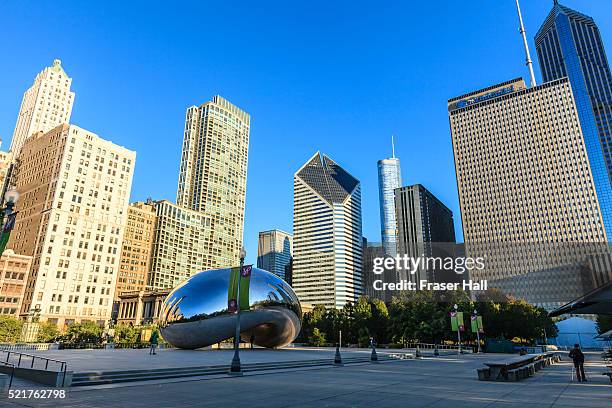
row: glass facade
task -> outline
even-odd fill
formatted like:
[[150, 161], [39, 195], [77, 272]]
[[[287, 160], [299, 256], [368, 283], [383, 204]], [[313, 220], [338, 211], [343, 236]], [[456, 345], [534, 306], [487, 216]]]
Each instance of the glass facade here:
[[378, 160], [378, 167], [379, 197], [380, 206], [381, 228], [381, 238], [384, 251], [389, 256], [396, 256], [397, 252], [397, 225], [394, 196], [394, 190], [400, 187], [402, 183], [401, 179], [400, 160], [397, 158], [388, 158], [390, 159]]
[[543, 80], [547, 82], [567, 76], [570, 81], [584, 138], [595, 186], [608, 240], [612, 238], [612, 76], [598, 28], [593, 19], [559, 4], [555, 5], [536, 36], [536, 44]]
[[279, 230], [271, 230], [259, 232], [258, 247], [257, 268], [263, 269], [272, 273], [287, 281], [286, 268], [290, 263], [292, 258], [292, 243], [293, 235]]

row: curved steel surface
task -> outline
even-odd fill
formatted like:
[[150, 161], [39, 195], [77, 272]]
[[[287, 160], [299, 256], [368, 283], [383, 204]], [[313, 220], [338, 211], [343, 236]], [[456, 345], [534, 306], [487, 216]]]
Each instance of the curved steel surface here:
[[[231, 268], [211, 270], [197, 273], [174, 289], [167, 297], [163, 303], [159, 319], [159, 326], [162, 337], [168, 342], [178, 348], [193, 349], [212, 345], [235, 336], [236, 313], [228, 308], [228, 296]], [[241, 328], [241, 339], [265, 347], [282, 347], [292, 342], [301, 330], [301, 307], [298, 299], [290, 286], [279, 277], [262, 269], [252, 268], [249, 285], [249, 310], [245, 310], [241, 304], [240, 322]]]

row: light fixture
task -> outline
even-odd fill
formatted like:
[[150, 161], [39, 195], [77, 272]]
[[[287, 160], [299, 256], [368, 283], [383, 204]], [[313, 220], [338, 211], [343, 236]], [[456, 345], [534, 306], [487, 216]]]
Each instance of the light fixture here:
[[17, 202], [19, 198], [19, 194], [17, 190], [14, 188], [10, 188], [5, 194], [4, 198], [7, 203], [13, 203], [13, 204]]

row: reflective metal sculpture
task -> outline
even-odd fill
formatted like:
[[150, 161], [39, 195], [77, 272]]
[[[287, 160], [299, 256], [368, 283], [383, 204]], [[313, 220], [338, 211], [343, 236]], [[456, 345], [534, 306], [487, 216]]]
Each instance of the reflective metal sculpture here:
[[[219, 269], [200, 272], [178, 286], [168, 295], [162, 306], [159, 321], [161, 334], [165, 340], [176, 347], [186, 349], [194, 349], [211, 345], [233, 337], [236, 323], [236, 297], [240, 298], [240, 306], [241, 340], [261, 346], [271, 348], [285, 346], [293, 341], [301, 330], [301, 307], [298, 299], [290, 286], [280, 278], [273, 274], [264, 270], [246, 266], [242, 274], [238, 274], [238, 268]], [[236, 294], [234, 285], [240, 275], [241, 294]]]

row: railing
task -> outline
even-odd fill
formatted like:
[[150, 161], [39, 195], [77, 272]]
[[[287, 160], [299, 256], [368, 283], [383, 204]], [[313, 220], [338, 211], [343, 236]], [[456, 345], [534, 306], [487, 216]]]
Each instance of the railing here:
[[0, 343], [0, 349], [9, 350], [47, 350], [57, 348], [58, 343], [13, 343], [15, 344], [7, 343]]
[[[407, 345], [406, 343], [406, 348], [417, 348], [417, 347], [421, 349], [433, 349], [437, 348], [439, 350], [458, 350], [460, 346], [456, 345], [435, 344], [425, 343], [408, 343]], [[466, 345], [462, 345], [462, 348], [466, 348]]]
[[15, 370], [15, 366], [14, 364], [2, 361], [0, 361], [0, 363], [10, 367], [12, 368], [11, 372], [10, 377], [8, 388], [10, 390], [14, 376]]
[[[29, 359], [30, 363], [30, 368], [34, 370], [35, 361], [39, 360], [44, 363], [44, 370], [49, 372], [49, 363], [52, 362], [60, 366], [58, 372], [62, 372], [62, 387], [64, 386], [66, 377], [67, 366], [67, 362], [50, 358], [43, 357], [20, 352], [12, 350], [8, 350], [0, 349], [0, 352], [6, 353], [6, 359], [2, 362], [7, 365], [11, 364], [16, 368], [20, 368], [23, 360], [26, 364]], [[17, 356], [17, 364], [10, 362], [11, 358], [11, 355], [13, 355], [13, 361]], [[24, 368], [28, 368], [27, 366], [24, 366]]]

